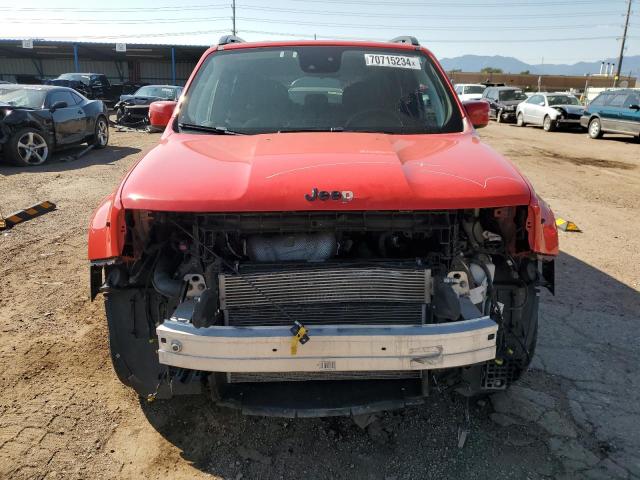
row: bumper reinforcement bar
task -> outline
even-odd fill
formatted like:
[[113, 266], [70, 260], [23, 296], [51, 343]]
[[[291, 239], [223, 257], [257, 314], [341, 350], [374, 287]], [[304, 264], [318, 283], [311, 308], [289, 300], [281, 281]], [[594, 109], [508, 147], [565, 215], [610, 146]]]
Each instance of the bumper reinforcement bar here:
[[450, 323], [415, 326], [391, 325], [332, 325], [314, 326], [309, 329], [310, 342], [298, 348], [296, 356], [290, 353], [291, 334], [288, 327], [276, 326], [235, 327], [217, 326], [197, 329], [189, 323], [167, 320], [156, 329], [159, 343], [158, 355], [161, 364], [189, 369], [213, 372], [294, 372], [339, 371], [414, 370], [424, 370], [456, 367], [484, 362], [495, 358], [498, 325], [487, 316], [474, 319]]

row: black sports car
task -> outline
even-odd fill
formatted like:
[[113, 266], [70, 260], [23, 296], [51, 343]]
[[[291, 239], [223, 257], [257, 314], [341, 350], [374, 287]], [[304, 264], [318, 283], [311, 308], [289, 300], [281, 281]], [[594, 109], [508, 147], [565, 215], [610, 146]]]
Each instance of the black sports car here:
[[168, 100], [177, 101], [182, 92], [183, 88], [178, 86], [164, 85], [148, 85], [140, 88], [132, 95], [120, 95], [120, 101], [115, 105], [116, 113], [116, 122], [123, 125], [148, 124], [149, 107], [152, 102], [163, 100]]
[[11, 163], [21, 166], [39, 165], [46, 162], [52, 152], [61, 148], [86, 142], [98, 148], [104, 148], [108, 143], [109, 136], [107, 110], [103, 102], [99, 100], [89, 100], [72, 89], [65, 87], [48, 86], [4, 85], [0, 91], [0, 149], [4, 158]]

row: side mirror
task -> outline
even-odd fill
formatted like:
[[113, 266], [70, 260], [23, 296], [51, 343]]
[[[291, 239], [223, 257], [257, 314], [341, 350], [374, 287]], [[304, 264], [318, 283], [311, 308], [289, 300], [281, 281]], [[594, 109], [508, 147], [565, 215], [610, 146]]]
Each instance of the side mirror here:
[[488, 102], [483, 100], [477, 100], [473, 101], [462, 102], [470, 121], [474, 128], [481, 128], [486, 127], [489, 123], [489, 113], [490, 107]]
[[50, 110], [52, 112], [57, 111], [55, 110], [60, 109], [68, 107], [68, 106], [67, 102], [62, 101], [58, 101], [51, 105]]
[[177, 105], [177, 101], [157, 101], [151, 103], [149, 109], [149, 123], [152, 129], [157, 130], [164, 130], [170, 120]]
[[634, 104], [629, 107], [632, 110], [636, 110], [636, 111], [640, 110], [640, 105], [636, 104]]

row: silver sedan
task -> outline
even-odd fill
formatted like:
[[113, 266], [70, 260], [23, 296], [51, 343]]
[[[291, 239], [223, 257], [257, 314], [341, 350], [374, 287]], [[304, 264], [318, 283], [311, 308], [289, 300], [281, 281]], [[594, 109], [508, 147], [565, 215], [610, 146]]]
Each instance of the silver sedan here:
[[580, 127], [580, 121], [584, 108], [576, 97], [570, 94], [564, 93], [537, 93], [518, 105], [516, 112], [516, 122], [518, 126], [535, 125], [542, 126], [545, 131], [553, 131], [561, 127]]

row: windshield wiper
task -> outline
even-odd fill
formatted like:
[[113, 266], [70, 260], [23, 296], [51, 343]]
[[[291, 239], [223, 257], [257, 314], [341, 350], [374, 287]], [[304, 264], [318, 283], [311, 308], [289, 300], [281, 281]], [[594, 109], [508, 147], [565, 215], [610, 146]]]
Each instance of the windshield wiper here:
[[178, 125], [180, 129], [192, 130], [210, 133], [214, 134], [229, 135], [246, 135], [242, 133], [230, 130], [225, 127], [219, 126], [212, 127], [203, 125], [190, 124], [186, 123], [179, 123]]

